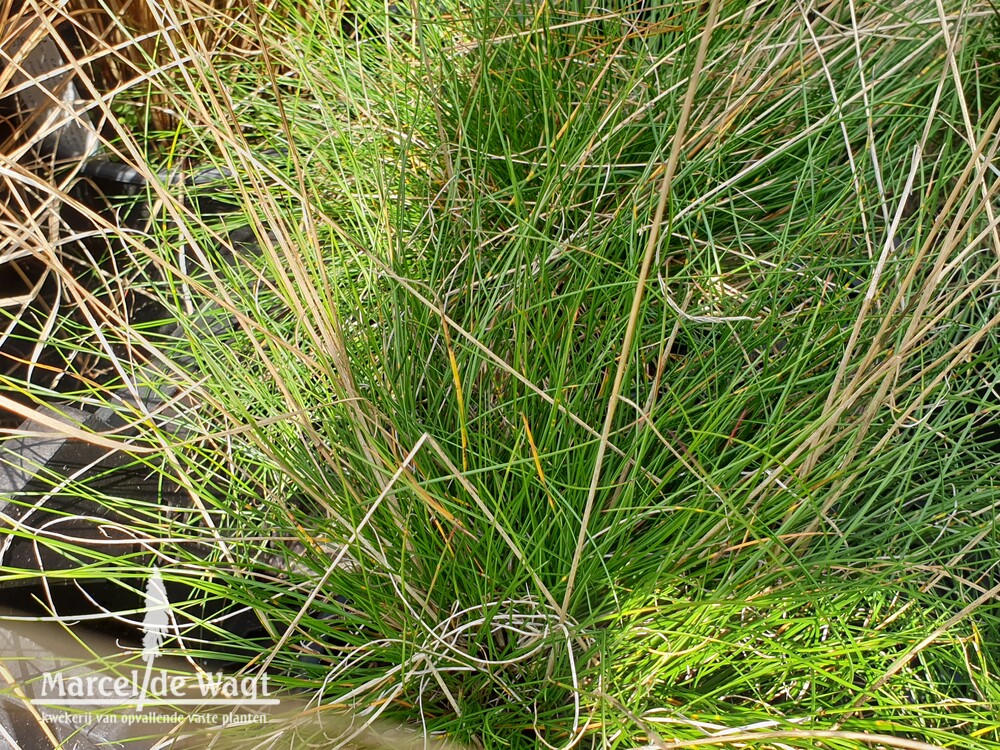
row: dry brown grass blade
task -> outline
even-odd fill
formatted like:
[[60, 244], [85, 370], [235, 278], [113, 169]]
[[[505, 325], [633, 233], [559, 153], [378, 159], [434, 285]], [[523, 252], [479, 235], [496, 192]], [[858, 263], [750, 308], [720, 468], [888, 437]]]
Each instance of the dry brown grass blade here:
[[671, 148], [663, 175], [648, 242], [638, 278], [625, 334], [620, 353], [596, 456], [590, 485], [585, 503], [577, 541], [567, 578], [566, 588], [560, 612], [561, 622], [565, 620], [574, 589], [576, 575], [586, 543], [590, 518], [595, 504], [605, 455], [609, 442], [622, 384], [631, 359], [632, 347], [650, 269], [659, 244], [660, 233], [674, 177], [686, 137], [688, 124], [706, 56], [721, 4], [720, 0], [712, 0], [708, 10], [685, 96], [681, 108], [677, 127], [672, 139]]

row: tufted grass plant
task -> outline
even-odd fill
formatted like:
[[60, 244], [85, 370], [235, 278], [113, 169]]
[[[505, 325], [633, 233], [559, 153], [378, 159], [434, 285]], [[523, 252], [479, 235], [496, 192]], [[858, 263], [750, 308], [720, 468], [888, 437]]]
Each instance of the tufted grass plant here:
[[[413, 723], [478, 747], [1000, 747], [997, 582], [997, 285], [1000, 245], [995, 196], [1000, 44], [991, 3], [730, 2], [641, 4], [455, 3], [334, 4], [285, 0], [224, 9], [179, 0], [157, 9], [158, 27], [107, 102], [106, 148], [151, 177], [152, 218], [142, 236], [114, 231], [123, 246], [112, 281], [126, 277], [183, 329], [171, 338], [108, 312], [106, 330], [178, 391], [169, 421], [135, 413], [134, 455], [188, 493], [192, 510], [166, 513], [102, 495], [154, 539], [162, 575], [261, 618], [252, 638], [190, 611], [202, 635], [172, 645], [190, 656], [234, 659], [324, 703]], [[207, 190], [231, 196], [232, 213], [198, 212], [189, 189], [156, 177], [176, 165], [216, 166], [230, 173]], [[133, 576], [137, 560], [109, 557], [66, 577]], [[84, 327], [70, 345], [129, 373], [119, 349], [95, 345]], [[90, 403], [110, 397], [97, 383], [59, 397]], [[114, 56], [92, 40], [90, 63]]]

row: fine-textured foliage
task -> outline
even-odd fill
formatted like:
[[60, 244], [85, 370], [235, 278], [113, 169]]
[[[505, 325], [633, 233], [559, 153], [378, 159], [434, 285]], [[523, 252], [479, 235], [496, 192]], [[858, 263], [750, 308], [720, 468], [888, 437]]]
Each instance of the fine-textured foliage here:
[[[189, 493], [192, 509], [169, 512], [103, 495], [157, 544], [159, 573], [262, 615], [260, 639], [243, 643], [218, 622], [201, 622], [213, 638], [183, 644], [201, 655], [264, 650], [251, 666], [325, 701], [417, 722], [484, 747], [587, 746], [1000, 747], [997, 495], [1000, 228], [997, 221], [998, 29], [990, 2], [755, 2], [634, 4], [352, 3], [349, 10], [311, 0], [221, 9], [179, 0], [154, 11], [159, 25], [105, 95], [107, 149], [151, 177], [152, 220], [144, 233], [117, 231], [114, 270], [94, 270], [98, 291], [67, 296], [91, 315], [54, 317], [54, 344], [129, 378], [126, 356], [155, 362], [159, 388], [177, 387], [168, 415], [136, 415], [140, 460]], [[165, 337], [124, 318], [110, 301], [124, 283], [177, 318], [184, 335]], [[215, 166], [230, 174], [200, 188], [166, 182], [163, 170]], [[109, 558], [63, 576], [132, 576], [137, 561]], [[117, 54], [88, 36], [82, 76]], [[84, 376], [68, 397], [93, 404], [108, 394]], [[197, 211], [199, 194], [226, 195], [235, 212]], [[5, 388], [51, 400], [53, 394], [7, 379]], [[664, 222], [653, 226], [665, 175]], [[41, 220], [31, 242], [48, 242]], [[63, 273], [67, 290], [85, 284]]]

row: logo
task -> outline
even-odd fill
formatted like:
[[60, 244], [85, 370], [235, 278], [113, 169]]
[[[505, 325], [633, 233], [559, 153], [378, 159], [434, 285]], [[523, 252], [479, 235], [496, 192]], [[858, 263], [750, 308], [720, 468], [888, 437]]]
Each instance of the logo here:
[[217, 671], [213, 673], [202, 671], [180, 673], [176, 670], [155, 667], [155, 662], [161, 655], [161, 647], [171, 628], [172, 615], [165, 585], [159, 568], [153, 566], [146, 584], [141, 659], [144, 667], [127, 670], [109, 669], [83, 674], [60, 671], [42, 673], [37, 695], [29, 700], [31, 704], [48, 707], [105, 707], [134, 708], [137, 714], [152, 706], [242, 707], [255, 708], [279, 705], [279, 700], [271, 691], [267, 674], [252, 676], [236, 676]]
[[160, 647], [169, 624], [169, 607], [166, 590], [158, 567], [154, 566], [146, 585], [145, 607], [146, 611], [142, 627], [144, 635], [142, 656], [146, 664], [146, 668], [141, 696], [136, 707], [136, 711], [143, 711], [144, 699], [148, 694], [155, 659], [160, 653]]

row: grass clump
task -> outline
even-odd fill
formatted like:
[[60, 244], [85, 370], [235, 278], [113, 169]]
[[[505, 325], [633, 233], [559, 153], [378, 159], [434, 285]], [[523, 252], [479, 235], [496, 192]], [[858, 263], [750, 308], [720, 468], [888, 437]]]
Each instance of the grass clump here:
[[[278, 1], [233, 13], [179, 2], [164, 15], [155, 64], [109, 102], [115, 112], [166, 101], [175, 125], [169, 137], [140, 140], [122, 126], [109, 145], [153, 175], [181, 161], [224, 168], [237, 215], [196, 212], [180, 187], [154, 178], [151, 193], [161, 204], [144, 237], [124, 240], [148, 278], [133, 283], [170, 310], [184, 331], [162, 341], [116, 318], [117, 331], [178, 390], [169, 424], [141, 419], [139, 443], [156, 448], [161, 471], [191, 495], [193, 511], [172, 513], [159, 560], [164, 575], [259, 614], [263, 625], [251, 640], [191, 614], [216, 633], [201, 653], [264, 649], [250, 664], [329, 703], [413, 720], [480, 746], [995, 747], [997, 736], [996, 490], [997, 225], [995, 204], [996, 32], [990, 3], [728, 3], [609, 6], [487, 3], [334, 6]], [[167, 519], [136, 520], [137, 529], [161, 538]]]

